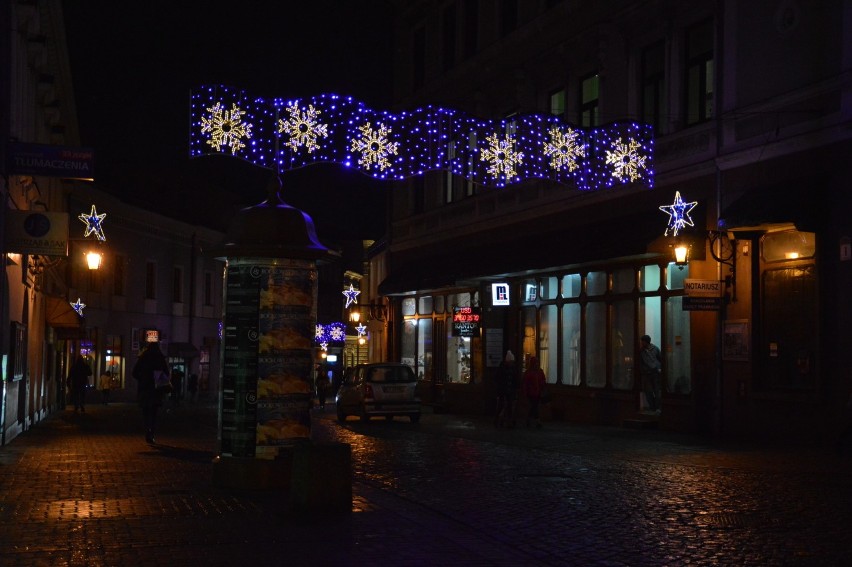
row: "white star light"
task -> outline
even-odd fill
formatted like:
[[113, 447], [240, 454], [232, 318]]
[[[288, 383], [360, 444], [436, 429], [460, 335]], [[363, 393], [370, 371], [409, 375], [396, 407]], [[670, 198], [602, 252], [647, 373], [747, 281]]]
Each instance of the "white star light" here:
[[358, 324], [360, 325], [356, 326], [356, 331], [358, 332], [358, 336], [361, 336], [365, 335], [367, 328], [364, 324]]
[[86, 304], [82, 303], [80, 298], [78, 298], [76, 302], [70, 304], [75, 311], [76, 312], [82, 317], [83, 315], [83, 310], [86, 306]]
[[101, 241], [106, 241], [103, 230], [102, 223], [106, 215], [105, 213], [99, 214], [97, 212], [94, 203], [91, 208], [91, 213], [87, 215], [88, 214], [83, 213], [78, 216], [78, 219], [85, 223], [86, 227], [84, 237], [87, 237], [91, 234], [95, 234], [96, 238]]
[[347, 308], [353, 303], [357, 302], [357, 297], [360, 293], [360, 290], [355, 290], [352, 284], [350, 284], [349, 289], [342, 292], [346, 297], [347, 301], [344, 308]]
[[687, 226], [694, 226], [693, 221], [688, 215], [697, 204], [697, 202], [684, 202], [678, 190], [676, 191], [674, 201], [672, 205], [661, 206], [658, 208], [669, 215], [669, 222], [664, 234], [667, 236], [670, 229], [676, 237], [679, 230]]

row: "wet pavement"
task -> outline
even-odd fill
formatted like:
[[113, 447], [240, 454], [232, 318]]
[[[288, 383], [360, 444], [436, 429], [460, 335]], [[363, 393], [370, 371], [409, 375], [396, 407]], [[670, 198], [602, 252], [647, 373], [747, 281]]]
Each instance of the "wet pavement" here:
[[281, 497], [269, 492], [223, 489], [212, 484], [212, 460], [215, 455], [216, 409], [208, 405], [181, 405], [162, 413], [157, 446], [145, 444], [138, 409], [130, 404], [88, 405], [86, 414], [60, 411], [0, 449], [0, 565], [284, 565], [852, 565], [852, 455], [817, 445], [801, 447], [719, 444], [659, 431], [546, 423], [544, 429], [496, 429], [488, 418], [425, 413], [420, 425], [398, 420], [348, 421], [342, 427], [333, 418], [333, 406], [313, 415], [316, 440], [351, 443], [354, 475], [352, 513], [296, 517], [283, 511]]

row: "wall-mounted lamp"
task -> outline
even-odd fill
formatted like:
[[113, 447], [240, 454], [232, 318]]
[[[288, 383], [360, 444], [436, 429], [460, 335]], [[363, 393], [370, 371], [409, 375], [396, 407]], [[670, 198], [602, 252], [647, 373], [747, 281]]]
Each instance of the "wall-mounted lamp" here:
[[675, 263], [681, 271], [688, 263], [691, 249], [691, 245], [683, 240], [678, 240], [672, 246], [674, 255]]
[[387, 319], [388, 309], [387, 305], [370, 303], [369, 304], [353, 303], [350, 309], [350, 321], [357, 324], [361, 319], [361, 311], [368, 315], [369, 319], [374, 319], [380, 321], [384, 321]]
[[87, 265], [90, 270], [99, 270], [103, 257], [101, 253], [96, 251], [88, 251], [85, 256]]

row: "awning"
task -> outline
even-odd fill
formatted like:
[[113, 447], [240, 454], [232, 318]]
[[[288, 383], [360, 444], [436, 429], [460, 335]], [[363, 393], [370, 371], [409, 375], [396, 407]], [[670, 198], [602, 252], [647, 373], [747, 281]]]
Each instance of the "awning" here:
[[46, 296], [46, 320], [48, 325], [55, 328], [80, 328], [80, 317], [74, 310], [66, 299], [62, 297], [50, 296]]
[[721, 229], [734, 230], [751, 230], [774, 225], [794, 224], [799, 231], [816, 232], [821, 224], [819, 218], [820, 214], [819, 199], [817, 187], [805, 184], [799, 185], [792, 182], [790, 184], [754, 189], [744, 193], [722, 209], [719, 223]]
[[172, 342], [168, 344], [168, 356], [174, 358], [180, 358], [189, 359], [199, 356], [199, 351], [193, 344], [184, 342]]

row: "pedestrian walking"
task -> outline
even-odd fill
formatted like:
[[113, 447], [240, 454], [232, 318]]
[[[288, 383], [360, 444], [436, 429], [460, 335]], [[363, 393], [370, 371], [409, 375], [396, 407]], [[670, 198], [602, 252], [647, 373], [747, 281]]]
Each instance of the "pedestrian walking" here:
[[537, 428], [542, 428], [542, 423], [540, 419], [539, 412], [542, 397], [545, 391], [546, 382], [546, 378], [543, 371], [540, 367], [537, 357], [531, 356], [529, 360], [528, 367], [523, 376], [522, 385], [523, 391], [528, 403], [528, 411], [526, 423], [529, 428], [533, 422]]
[[316, 390], [317, 394], [318, 402], [320, 409], [325, 409], [326, 400], [328, 392], [330, 386], [330, 382], [328, 377], [325, 373], [320, 373], [316, 379]]
[[71, 390], [71, 395], [75, 408], [75, 412], [85, 412], [86, 391], [89, 385], [88, 377], [92, 375], [91, 368], [82, 355], [78, 355], [75, 361], [70, 368], [68, 379]]
[[104, 371], [99, 378], [99, 388], [101, 392], [103, 405], [108, 405], [110, 392], [112, 385], [112, 375], [111, 371]]
[[135, 363], [132, 374], [137, 381], [137, 399], [142, 412], [146, 441], [151, 444], [155, 444], [156, 417], [164, 397], [169, 391], [157, 387], [157, 377], [155, 373], [164, 373], [169, 377], [169, 368], [165, 358], [160, 349], [158, 342], [149, 342]]
[[515, 367], [515, 358], [511, 350], [508, 350], [499, 370], [496, 377], [496, 390], [497, 402], [494, 421], [496, 427], [515, 427], [514, 407], [517, 389], [517, 375]]
[[648, 406], [651, 411], [658, 414], [660, 413], [660, 387], [662, 368], [662, 359], [660, 349], [651, 342], [651, 337], [647, 334], [640, 337], [641, 346], [640, 355], [640, 373], [642, 381], [642, 385]]

